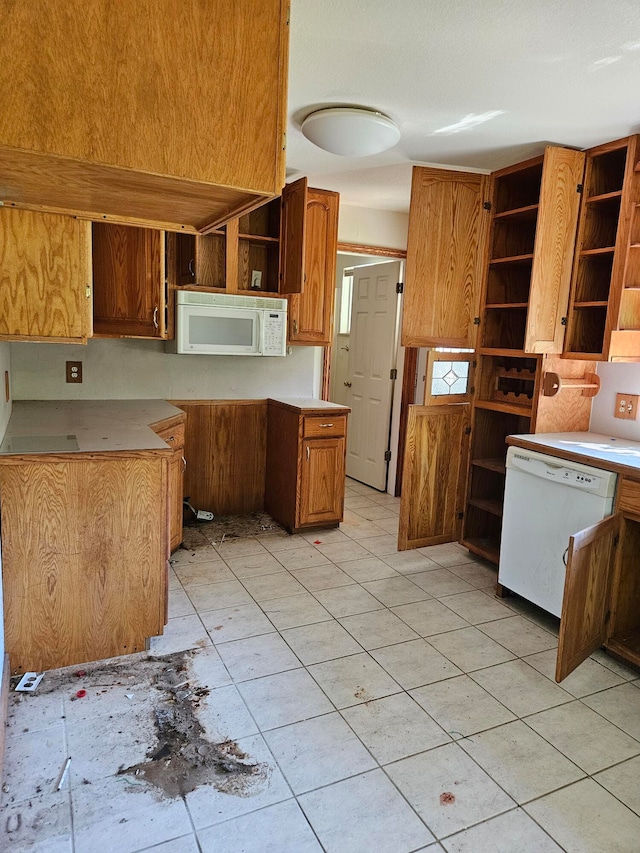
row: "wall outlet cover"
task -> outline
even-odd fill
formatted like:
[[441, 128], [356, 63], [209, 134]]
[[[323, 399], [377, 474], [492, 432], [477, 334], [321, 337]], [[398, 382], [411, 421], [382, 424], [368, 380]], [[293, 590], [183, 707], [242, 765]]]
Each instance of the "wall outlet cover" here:
[[634, 420], [637, 418], [638, 410], [638, 403], [640, 395], [617, 393], [614, 412], [614, 417], [622, 419], [629, 419]]
[[258, 270], [252, 270], [251, 277], [251, 289], [260, 289], [262, 285], [262, 271]]
[[82, 361], [66, 361], [66, 383], [82, 383]]

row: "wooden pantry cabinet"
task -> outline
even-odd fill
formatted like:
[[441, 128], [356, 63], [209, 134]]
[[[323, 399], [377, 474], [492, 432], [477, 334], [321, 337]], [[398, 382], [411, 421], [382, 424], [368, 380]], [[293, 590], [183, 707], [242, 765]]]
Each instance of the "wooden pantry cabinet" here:
[[107, 0], [37, 0], [5, 4], [0, 15], [4, 37], [0, 46], [0, 86], [3, 108], [0, 118], [0, 163], [4, 202], [109, 220], [202, 233], [278, 195], [284, 183], [289, 21], [289, 0], [209, 0], [205, 4], [196, 0], [129, 0], [117, 4]]
[[267, 417], [266, 480], [264, 505], [267, 512], [291, 533], [315, 527], [337, 527], [343, 517], [345, 480], [346, 435], [348, 408], [326, 404], [322, 406], [316, 401], [305, 405], [269, 400]]
[[19, 341], [43, 341], [84, 344], [92, 332], [91, 299], [91, 224], [68, 216], [2, 207], [0, 211], [0, 339]]

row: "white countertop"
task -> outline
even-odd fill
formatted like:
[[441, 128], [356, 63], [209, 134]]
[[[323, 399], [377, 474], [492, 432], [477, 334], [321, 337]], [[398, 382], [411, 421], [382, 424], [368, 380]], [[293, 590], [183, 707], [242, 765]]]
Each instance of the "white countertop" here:
[[286, 406], [303, 410], [307, 409], [312, 410], [340, 410], [350, 412], [350, 407], [314, 398], [304, 397], [295, 397], [291, 398], [285, 397], [279, 397], [277, 398], [268, 398], [274, 402], [280, 403]]
[[623, 467], [640, 474], [640, 442], [589, 432], [574, 432], [570, 433], [526, 434], [509, 436], [509, 439], [520, 440], [549, 455], [568, 454], [578, 457], [580, 461], [609, 470], [617, 470]]
[[[5, 435], [5, 441], [13, 437], [48, 437], [52, 439], [75, 436], [77, 440], [77, 452], [168, 450], [167, 444], [151, 430], [149, 425], [183, 414], [180, 409], [162, 400], [70, 400], [64, 401], [17, 401], [13, 403], [12, 412]], [[57, 443], [52, 441], [50, 450], [46, 450], [46, 441], [41, 449], [21, 452], [57, 452]]]

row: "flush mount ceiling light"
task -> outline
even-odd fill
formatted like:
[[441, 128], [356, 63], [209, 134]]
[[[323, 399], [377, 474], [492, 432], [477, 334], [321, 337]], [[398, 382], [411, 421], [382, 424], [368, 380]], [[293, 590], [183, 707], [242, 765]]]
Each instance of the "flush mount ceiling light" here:
[[366, 156], [379, 153], [393, 147], [400, 140], [400, 131], [393, 121], [382, 113], [364, 108], [342, 107], [320, 109], [308, 115], [302, 123], [302, 131], [305, 137], [322, 149], [341, 156], [350, 157]]

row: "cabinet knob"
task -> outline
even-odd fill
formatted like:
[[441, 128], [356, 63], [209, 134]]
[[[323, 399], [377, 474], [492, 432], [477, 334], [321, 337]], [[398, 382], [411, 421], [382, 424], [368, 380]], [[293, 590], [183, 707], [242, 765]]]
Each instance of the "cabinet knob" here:
[[352, 387], [352, 383], [348, 381], [346, 381], [343, 383], [345, 387]]

